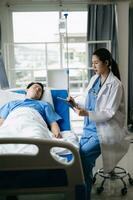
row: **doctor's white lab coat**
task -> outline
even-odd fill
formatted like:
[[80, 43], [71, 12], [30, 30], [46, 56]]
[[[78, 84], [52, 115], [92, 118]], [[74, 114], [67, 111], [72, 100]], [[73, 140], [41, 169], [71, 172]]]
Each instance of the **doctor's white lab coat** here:
[[[125, 154], [127, 151], [129, 147], [129, 142], [125, 140], [126, 132], [124, 128], [125, 120], [125, 110], [124, 93], [122, 83], [114, 76], [112, 72], [111, 71], [106, 81], [101, 88], [97, 96], [95, 111], [89, 111], [89, 118], [94, 121], [95, 121], [100, 142], [103, 161], [104, 174], [105, 173], [107, 173], [111, 171], [117, 164]], [[91, 79], [86, 91], [88, 92], [92, 87], [98, 75], [94, 75]]]

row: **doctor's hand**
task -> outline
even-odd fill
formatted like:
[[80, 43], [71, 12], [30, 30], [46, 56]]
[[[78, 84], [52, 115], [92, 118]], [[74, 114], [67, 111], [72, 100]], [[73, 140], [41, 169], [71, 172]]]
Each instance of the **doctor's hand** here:
[[73, 107], [77, 107], [77, 103], [75, 101], [73, 97], [69, 96], [68, 95], [67, 100]]
[[89, 116], [89, 112], [82, 108], [78, 107], [74, 108], [74, 111], [80, 116]]

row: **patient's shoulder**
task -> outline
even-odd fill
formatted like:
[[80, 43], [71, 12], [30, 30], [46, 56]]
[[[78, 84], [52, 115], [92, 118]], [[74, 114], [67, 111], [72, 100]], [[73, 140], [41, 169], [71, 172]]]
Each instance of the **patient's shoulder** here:
[[12, 108], [24, 100], [12, 100], [14, 101], [10, 101], [3, 105], [3, 107], [5, 107]]

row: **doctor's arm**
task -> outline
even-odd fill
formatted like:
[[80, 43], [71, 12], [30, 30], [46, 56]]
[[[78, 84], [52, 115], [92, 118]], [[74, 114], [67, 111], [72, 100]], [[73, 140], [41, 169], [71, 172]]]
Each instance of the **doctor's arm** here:
[[108, 99], [108, 104], [107, 102], [106, 108], [104, 108], [99, 111], [92, 111], [86, 110], [82, 108], [78, 107], [74, 109], [76, 113], [80, 116], [87, 116], [92, 120], [96, 122], [104, 122], [112, 118], [116, 113], [120, 105], [122, 99], [123, 93], [123, 86], [121, 85], [115, 85], [113, 86]]
[[[89, 115], [90, 119], [94, 121], [99, 123], [107, 121], [113, 117], [116, 113], [117, 112], [120, 105], [120, 104], [124, 106], [124, 101], [122, 102], [124, 94], [123, 88], [122, 84], [118, 84], [120, 85], [113, 85], [111, 89], [110, 94], [108, 97], [108, 99], [106, 103], [106, 106], [97, 111], [89, 111]], [[100, 105], [100, 102], [99, 103]]]

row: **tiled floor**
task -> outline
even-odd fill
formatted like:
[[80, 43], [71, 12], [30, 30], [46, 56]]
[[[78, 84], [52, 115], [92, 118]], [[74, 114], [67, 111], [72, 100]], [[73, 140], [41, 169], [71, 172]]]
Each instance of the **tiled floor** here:
[[[128, 190], [127, 194], [123, 196], [121, 193], [121, 189], [123, 188], [123, 185], [121, 181], [120, 180], [110, 181], [107, 180], [105, 185], [104, 186], [104, 190], [101, 194], [97, 194], [97, 187], [101, 186], [100, 185], [101, 180], [97, 181], [96, 182], [93, 187], [92, 192], [92, 199], [90, 200], [133, 200], [133, 186], [132, 186], [129, 184], [127, 179], [125, 179], [125, 180], [127, 184]], [[19, 200], [52, 200], [70, 200], [66, 198], [65, 198], [63, 194], [57, 194], [55, 195], [49, 195], [31, 196], [26, 196], [28, 197], [21, 196], [20, 195]]]
[[[123, 186], [122, 184], [116, 181], [116, 182], [107, 183], [104, 188], [104, 190], [101, 194], [97, 194], [96, 190], [99, 185], [99, 184], [96, 183], [93, 187], [92, 194], [92, 199], [90, 200], [133, 200], [133, 186], [129, 185], [128, 186], [128, 191], [126, 195], [124, 197], [121, 193], [121, 189]], [[51, 194], [47, 195], [23, 195], [19, 196], [18, 200], [68, 200], [70, 199], [66, 199], [63, 194]], [[5, 197], [2, 197], [1, 195], [0, 200], [5, 200]]]
[[92, 200], [133, 200], [133, 186], [129, 185], [128, 184], [128, 189], [127, 194], [123, 196], [121, 192], [121, 190], [123, 187], [123, 186], [120, 181], [120, 180], [118, 181], [113, 182], [115, 181], [110, 182], [112, 183], [108, 183], [104, 186], [104, 190], [101, 194], [97, 194], [97, 187], [99, 187], [99, 184], [95, 184], [92, 191]]
[[[103, 192], [103, 193], [99, 195], [95, 193], [92, 193], [92, 197], [91, 200], [133, 200], [133, 188], [130, 187], [128, 191], [127, 195], [123, 196], [122, 195], [117, 193], [115, 195], [115, 193], [113, 194], [105, 192]], [[53, 195], [55, 194], [51, 195], [25, 195], [27, 196], [23, 195], [19, 196], [19, 198], [17, 199], [22, 200], [68, 200], [70, 199], [66, 199], [62, 193], [62, 195], [60, 194]], [[6, 200], [6, 198], [4, 197], [0, 197], [0, 200]]]

